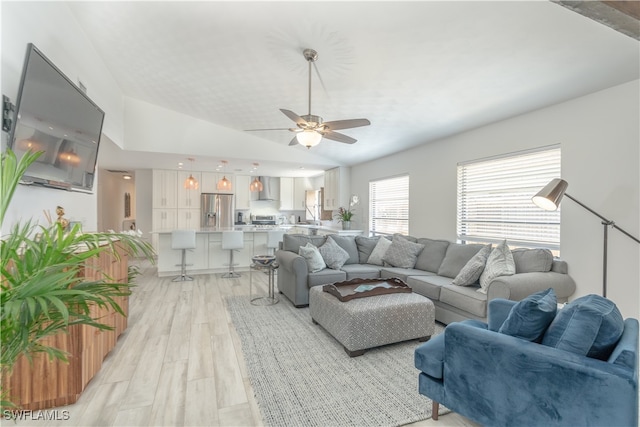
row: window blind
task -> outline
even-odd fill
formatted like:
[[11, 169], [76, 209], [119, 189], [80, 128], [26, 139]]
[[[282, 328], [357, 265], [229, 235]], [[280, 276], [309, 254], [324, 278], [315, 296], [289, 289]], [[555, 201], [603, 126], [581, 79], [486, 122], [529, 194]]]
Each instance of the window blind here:
[[559, 145], [507, 156], [457, 164], [457, 229], [458, 239], [465, 241], [496, 243], [506, 239], [511, 246], [543, 247], [558, 251], [560, 244], [560, 211], [544, 211], [532, 203], [531, 198], [552, 179], [560, 177], [561, 159], [561, 151]]
[[369, 229], [373, 235], [380, 234], [391, 234], [395, 233], [408, 234], [409, 228], [409, 175], [405, 175], [374, 181], [369, 182], [369, 196], [370, 204], [369, 208], [370, 216], [370, 220]]

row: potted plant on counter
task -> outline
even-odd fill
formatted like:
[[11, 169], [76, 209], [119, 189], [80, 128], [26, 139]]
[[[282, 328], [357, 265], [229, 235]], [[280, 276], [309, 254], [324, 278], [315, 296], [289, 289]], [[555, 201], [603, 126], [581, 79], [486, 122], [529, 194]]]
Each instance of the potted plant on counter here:
[[342, 207], [339, 207], [338, 212], [335, 216], [339, 219], [337, 220], [342, 223], [342, 229], [345, 230], [350, 230], [351, 228], [351, 220], [354, 214], [352, 210], [350, 209], [346, 209]]
[[[8, 228], [3, 225], [4, 218], [20, 179], [27, 169], [42, 153], [27, 152], [19, 161], [11, 149], [1, 154], [0, 191], [0, 223], [3, 233], [0, 243], [0, 327], [2, 331], [0, 343], [0, 373], [3, 378], [11, 373], [13, 367], [22, 354], [29, 359], [36, 353], [46, 353], [50, 359], [67, 360], [67, 353], [42, 342], [44, 338], [67, 331], [70, 325], [88, 325], [104, 330], [114, 329], [91, 317], [91, 306], [111, 309], [123, 315], [123, 310], [116, 302], [115, 297], [130, 295], [131, 283], [113, 283], [109, 277], [88, 282], [81, 273], [86, 261], [104, 252], [116, 255], [116, 245], [121, 245], [131, 256], [142, 256], [151, 260], [154, 254], [151, 246], [136, 235], [120, 233], [82, 233], [78, 224], [67, 231], [58, 221], [43, 226], [32, 220], [19, 221]], [[2, 408], [12, 407], [7, 391], [2, 389]], [[129, 269], [129, 279], [133, 275]]]

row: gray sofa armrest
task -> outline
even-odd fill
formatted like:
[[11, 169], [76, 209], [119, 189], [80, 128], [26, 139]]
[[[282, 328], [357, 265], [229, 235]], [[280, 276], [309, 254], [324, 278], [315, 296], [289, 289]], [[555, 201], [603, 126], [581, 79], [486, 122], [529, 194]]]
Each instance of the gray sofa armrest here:
[[521, 273], [510, 276], [501, 276], [493, 280], [489, 285], [487, 295], [489, 300], [496, 298], [501, 298], [518, 301], [536, 292], [550, 288], [554, 289], [559, 302], [566, 302], [568, 298], [575, 292], [576, 286], [575, 281], [568, 275], [551, 271], [549, 272], [541, 272]]
[[277, 280], [278, 290], [291, 300], [295, 306], [303, 306], [309, 304], [309, 296], [307, 283], [308, 273], [308, 269], [306, 261], [303, 257], [293, 252], [284, 250], [277, 250], [275, 254], [279, 266], [277, 274]]

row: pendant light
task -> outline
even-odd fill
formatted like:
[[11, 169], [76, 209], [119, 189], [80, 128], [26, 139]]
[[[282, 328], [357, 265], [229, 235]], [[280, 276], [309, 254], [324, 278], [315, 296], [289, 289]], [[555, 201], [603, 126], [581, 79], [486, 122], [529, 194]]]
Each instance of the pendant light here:
[[192, 158], [188, 158], [188, 159], [191, 163], [191, 171], [189, 176], [184, 182], [184, 188], [190, 190], [196, 190], [199, 188], [199, 184], [197, 180], [193, 177], [192, 173], [193, 169], [193, 163], [194, 159]]
[[226, 171], [226, 167], [227, 161], [223, 160], [222, 162], [223, 168], [223, 177], [217, 184], [217, 188], [218, 190], [229, 191], [232, 189], [232, 185], [230, 181], [228, 180], [224, 174]]
[[[257, 175], [251, 183], [249, 188], [251, 192], [258, 192], [263, 191], [263, 185], [259, 180]], [[258, 163], [253, 163], [253, 167], [251, 171], [252, 172], [256, 172], [259, 165]]]

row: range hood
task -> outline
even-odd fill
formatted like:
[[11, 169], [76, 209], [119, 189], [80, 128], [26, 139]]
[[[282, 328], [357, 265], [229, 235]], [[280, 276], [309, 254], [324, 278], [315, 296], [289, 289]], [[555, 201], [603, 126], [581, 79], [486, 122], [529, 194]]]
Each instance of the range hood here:
[[[254, 192], [250, 195], [252, 200], [264, 200], [275, 201], [280, 200], [280, 177], [275, 177], [259, 176], [258, 179], [263, 185], [263, 190], [259, 192]], [[256, 177], [251, 177], [252, 181]]]

